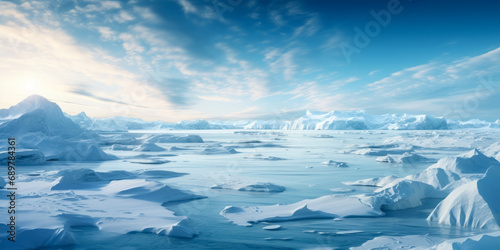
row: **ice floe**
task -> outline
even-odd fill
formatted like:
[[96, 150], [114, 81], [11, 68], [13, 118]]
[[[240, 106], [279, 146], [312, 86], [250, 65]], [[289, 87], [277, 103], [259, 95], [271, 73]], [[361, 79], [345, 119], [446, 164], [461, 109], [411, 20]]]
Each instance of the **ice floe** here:
[[316, 199], [308, 200], [304, 200], [293, 204], [285, 205], [280, 205], [253, 207], [242, 207], [228, 206], [219, 213], [237, 225], [244, 226], [248, 226], [252, 223], [256, 223], [265, 221], [268, 222], [287, 221], [305, 219], [331, 218], [342, 217], [370, 217], [383, 215], [383, 213], [362, 202], [358, 198], [338, 195], [328, 195]]

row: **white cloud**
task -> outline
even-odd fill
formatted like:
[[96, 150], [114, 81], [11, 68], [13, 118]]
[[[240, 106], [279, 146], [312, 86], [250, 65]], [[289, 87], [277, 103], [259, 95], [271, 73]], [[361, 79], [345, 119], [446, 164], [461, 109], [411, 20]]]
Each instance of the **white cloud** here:
[[101, 39], [105, 40], [103, 41], [115, 40], [116, 38], [116, 32], [114, 32], [111, 28], [107, 27], [98, 27], [98, 31], [101, 35]]
[[159, 18], [156, 14], [151, 11], [151, 9], [142, 7], [134, 6], [133, 9], [135, 13], [136, 13], [144, 19], [151, 22], [159, 22], [160, 19]]
[[317, 16], [315, 14], [315, 16], [308, 18], [303, 25], [295, 29], [293, 36], [294, 38], [303, 34], [307, 36], [311, 36], [315, 34], [319, 29], [319, 21]]
[[122, 23], [134, 20], [136, 18], [128, 12], [123, 10], [118, 13], [118, 14], [114, 16], [114, 20], [115, 20], [120, 23]]

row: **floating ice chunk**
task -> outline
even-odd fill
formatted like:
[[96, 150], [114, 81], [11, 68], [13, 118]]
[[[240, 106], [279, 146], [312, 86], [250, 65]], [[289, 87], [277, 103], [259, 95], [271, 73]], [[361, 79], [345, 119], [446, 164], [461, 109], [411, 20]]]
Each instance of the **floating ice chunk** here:
[[181, 173], [163, 170], [141, 170], [137, 172], [138, 175], [148, 177], [148, 179], [151, 178], [171, 178], [178, 177], [186, 175], [186, 173]]
[[377, 158], [376, 161], [380, 162], [395, 163], [411, 163], [424, 162], [428, 162], [430, 159], [414, 153], [410, 153], [406, 152], [402, 155], [392, 155], [382, 156]]
[[500, 167], [495, 167], [490, 167], [483, 178], [479, 180], [470, 182], [464, 185], [459, 187], [449, 194], [432, 212], [427, 219], [430, 221], [436, 221], [439, 223], [467, 227], [494, 229], [500, 229], [500, 199], [497, 198], [500, 191]]
[[130, 180], [121, 180], [113, 181], [101, 189], [104, 194], [113, 194], [118, 196], [138, 199], [157, 202], [165, 203], [206, 198], [205, 196], [197, 195], [187, 191], [176, 189], [158, 182], [148, 181], [144, 179], [134, 179]]
[[134, 149], [134, 151], [154, 152], [160, 152], [165, 151], [167, 150], [163, 148], [159, 146], [158, 146], [154, 143], [147, 142]]
[[131, 179], [135, 177], [135, 175], [129, 172], [125, 171], [98, 172], [90, 169], [85, 169], [72, 169], [62, 170], [57, 173], [57, 176], [61, 176], [56, 180], [52, 184], [51, 190], [60, 190], [79, 189], [83, 189], [87, 188], [94, 189], [106, 184], [113, 180]]
[[389, 176], [372, 178], [355, 181], [349, 182], [341, 182], [345, 185], [356, 186], [365, 186], [382, 187], [386, 185], [399, 179], [401, 179], [393, 175]]
[[6, 185], [6, 183], [2, 177], [0, 177], [0, 188], [4, 188]]
[[273, 222], [280, 221], [287, 221], [305, 219], [330, 218], [343, 217], [365, 216], [370, 217], [383, 215], [384, 213], [374, 209], [370, 206], [363, 203], [358, 198], [354, 197], [328, 195], [316, 199], [308, 200], [304, 200], [293, 204], [285, 205], [279, 205], [255, 207], [240, 207], [228, 206], [221, 211], [220, 214], [236, 224], [242, 226], [249, 226], [251, 222], [255, 223], [263, 221]]
[[349, 167], [349, 165], [348, 164], [344, 162], [340, 162], [332, 160], [327, 161], [323, 162], [322, 163], [322, 164], [332, 166], [346, 168], [344, 167]]
[[286, 188], [282, 186], [267, 182], [258, 182], [253, 184], [237, 183], [233, 183], [221, 184], [215, 185], [210, 188], [214, 189], [230, 189], [240, 191], [262, 192], [282, 192], [286, 190]]
[[281, 225], [271, 225], [263, 227], [264, 230], [277, 230], [281, 229]]

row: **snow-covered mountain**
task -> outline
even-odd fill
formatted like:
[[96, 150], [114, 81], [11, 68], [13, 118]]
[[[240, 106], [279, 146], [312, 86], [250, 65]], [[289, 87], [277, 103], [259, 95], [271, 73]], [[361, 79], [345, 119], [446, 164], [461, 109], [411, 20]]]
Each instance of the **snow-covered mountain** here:
[[[267, 129], [290, 130], [435, 130], [477, 128], [500, 128], [500, 120], [489, 122], [479, 120], [459, 121], [426, 115], [395, 114], [373, 115], [361, 110], [321, 112], [311, 111], [295, 112], [291, 115], [285, 116], [277, 116], [273, 119], [269, 117], [265, 120], [251, 120], [229, 121], [206, 120], [180, 121], [176, 123], [157, 121], [145, 121], [141, 119], [117, 116], [109, 118], [93, 118], [88, 116], [83, 112], [76, 115], [64, 115], [58, 105], [48, 101], [40, 96], [32, 96], [8, 109], [0, 109], [0, 128], [6, 127], [6, 122], [22, 116], [23, 124], [11, 123], [11, 127], [4, 130], [13, 131], [25, 131], [30, 130], [43, 131], [50, 134], [52, 129], [60, 134], [64, 129], [69, 134], [79, 134], [74, 132], [80, 128], [93, 131], [110, 132], [123, 132], [131, 130], [189, 130], [212, 129]], [[49, 127], [32, 127], [28, 128], [22, 126], [33, 126], [24, 124], [45, 124]]]
[[[149, 122], [134, 118], [117, 117], [101, 119], [91, 118], [82, 113], [73, 116], [66, 115], [82, 127], [90, 130], [99, 131], [121, 131], [147, 129], [170, 129], [187, 130], [212, 129], [266, 129], [289, 130], [432, 130], [449, 129], [447, 119], [424, 115], [393, 114], [377, 115], [371, 115], [362, 110], [356, 111], [333, 111], [328, 113], [307, 111], [301, 116], [294, 119], [284, 120], [280, 119], [258, 120], [224, 121], [208, 121], [204, 120], [186, 121], [182, 121], [175, 123], [157, 122]], [[460, 124], [454, 122], [454, 128], [460, 128]]]

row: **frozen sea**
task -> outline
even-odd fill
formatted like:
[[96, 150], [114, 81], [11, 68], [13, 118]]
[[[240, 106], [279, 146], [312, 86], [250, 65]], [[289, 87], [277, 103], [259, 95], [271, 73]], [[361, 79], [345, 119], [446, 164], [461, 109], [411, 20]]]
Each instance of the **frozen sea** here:
[[[198, 231], [199, 235], [191, 239], [177, 238], [153, 234], [135, 233], [121, 235], [102, 232], [93, 227], [73, 227], [69, 229], [75, 236], [77, 244], [66, 248], [71, 249], [259, 249], [267, 248], [302, 249], [324, 248], [341, 249], [358, 246], [377, 236], [429, 235], [448, 239], [469, 236], [490, 231], [429, 223], [426, 219], [441, 199], [428, 199], [423, 201], [423, 206], [404, 210], [389, 211], [382, 217], [357, 217], [337, 219], [311, 219], [271, 223], [259, 222], [250, 227], [238, 226], [219, 214], [227, 206], [261, 206], [293, 203], [306, 199], [312, 199], [331, 194], [360, 194], [373, 192], [376, 188], [363, 186], [346, 186], [341, 182], [393, 175], [402, 177], [422, 171], [443, 157], [459, 155], [475, 148], [486, 147], [500, 139], [500, 131], [492, 129], [475, 129], [470, 130], [422, 131], [298, 131], [270, 130], [215, 130], [131, 131], [127, 133], [138, 138], [146, 134], [195, 134], [203, 137], [204, 143], [157, 143], [159, 147], [169, 148], [173, 146], [183, 149], [164, 152], [113, 151], [110, 144], [101, 146], [105, 152], [118, 156], [118, 160], [93, 163], [52, 162], [43, 166], [31, 166], [20, 169], [18, 173], [21, 177], [46, 171], [79, 168], [86, 168], [101, 172], [116, 170], [134, 171], [139, 170], [165, 170], [188, 174], [174, 178], [150, 177], [167, 185], [209, 197], [205, 199], [163, 204], [166, 208], [181, 216], [189, 216], [189, 225]], [[355, 154], [351, 152], [369, 145], [386, 145], [394, 142], [414, 145], [414, 152], [430, 159], [424, 162], [402, 163], [388, 163], [375, 161], [378, 156]], [[211, 189], [212, 186], [239, 182], [248, 183], [267, 182], [286, 187], [285, 192], [250, 192], [225, 189]], [[233, 147], [238, 153], [228, 153], [202, 154], [203, 148]], [[330, 160], [348, 163], [348, 167], [338, 167], [322, 163]], [[172, 161], [164, 164], [146, 164], [151, 159]], [[281, 225], [280, 230], [264, 230], [263, 226]], [[100, 133], [104, 137], [113, 137], [121, 133]], [[19, 205], [22, 213], [22, 197]]]

